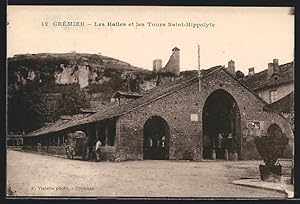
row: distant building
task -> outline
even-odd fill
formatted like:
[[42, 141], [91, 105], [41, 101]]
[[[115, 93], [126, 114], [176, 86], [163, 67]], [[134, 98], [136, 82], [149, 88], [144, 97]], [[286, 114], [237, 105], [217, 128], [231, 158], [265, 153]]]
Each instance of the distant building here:
[[249, 72], [247, 76], [240, 81], [245, 84], [269, 104], [273, 103], [279, 100], [294, 91], [294, 62], [292, 62], [280, 65], [278, 63], [278, 59], [274, 59], [272, 63], [268, 63], [268, 69], [255, 74], [254, 68], [249, 68]]
[[276, 111], [280, 113], [289, 120], [289, 121], [292, 125], [293, 129], [294, 127], [294, 91], [292, 92], [286, 96], [272, 103], [267, 106], [266, 107], [272, 110]]
[[169, 59], [169, 60], [165, 66], [165, 67], [160, 70], [161, 73], [170, 73], [176, 75], [174, 76], [179, 76], [180, 74], [180, 49], [176, 47], [175, 46], [172, 50], [172, 54]]
[[6, 136], [8, 137], [6, 139], [7, 143], [7, 146], [20, 147], [24, 146], [23, 145], [23, 139], [24, 135], [19, 135], [13, 134], [15, 135], [10, 134]]
[[160, 59], [156, 59], [154, 60], [153, 61], [153, 72], [156, 73], [157, 73], [161, 70], [162, 66], [162, 60]]

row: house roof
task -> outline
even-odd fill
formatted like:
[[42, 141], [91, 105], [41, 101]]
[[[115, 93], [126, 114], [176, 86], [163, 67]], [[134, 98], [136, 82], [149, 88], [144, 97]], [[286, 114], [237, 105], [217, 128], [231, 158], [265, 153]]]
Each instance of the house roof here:
[[[46, 134], [53, 132], [61, 131], [61, 130], [76, 126], [82, 125], [99, 121], [120, 116], [125, 114], [145, 105], [171, 94], [196, 82], [199, 80], [198, 76], [190, 76], [182, 79], [173, 81], [173, 82], [156, 87], [148, 91], [141, 97], [135, 100], [126, 103], [118, 107], [112, 106], [104, 110], [99, 111], [87, 117], [78, 118], [67, 122], [62, 124], [55, 124], [52, 126], [46, 127], [35, 131], [28, 134], [28, 136], [36, 136]], [[266, 105], [268, 104], [253, 92], [253, 91], [243, 84], [241, 83], [221, 66], [216, 66], [202, 72], [204, 73], [201, 78], [204, 78], [219, 70], [223, 70], [239, 83], [253, 94]]]
[[174, 51], [178, 51], [181, 50], [177, 47], [175, 47], [171, 50]]
[[52, 124], [48, 125], [33, 131], [27, 134], [26, 136], [36, 136], [46, 134], [53, 132], [56, 132], [65, 129], [69, 127], [76, 126], [79, 121], [87, 116], [82, 115], [75, 118], [64, 122], [62, 119], [58, 120]]
[[102, 105], [92, 108], [82, 109], [80, 110], [84, 113], [95, 113], [100, 111], [103, 112], [109, 109], [114, 108], [118, 108], [116, 107], [121, 106], [117, 103], [109, 103], [104, 105], [100, 103], [102, 102], [100, 100], [99, 103], [100, 104]]
[[123, 97], [126, 98], [137, 98], [142, 97], [142, 95], [138, 93], [134, 92], [133, 92], [118, 91], [114, 93], [112, 97], [113, 98]]
[[8, 134], [7, 136], [7, 140], [9, 138], [23, 138], [24, 136], [25, 135], [12, 134]]
[[266, 106], [268, 108], [274, 110], [278, 112], [285, 113], [293, 113], [294, 111], [294, 91], [293, 91], [286, 96], [277, 101]]
[[280, 65], [279, 64], [278, 72], [274, 73], [272, 76], [278, 75], [278, 79], [276, 80], [272, 77], [268, 77], [268, 71], [267, 69], [255, 74], [251, 76], [247, 76], [241, 79], [240, 78], [240, 82], [244, 84], [253, 90], [257, 90], [278, 85], [290, 82], [293, 82], [294, 78], [294, 64], [295, 63], [292, 62]]

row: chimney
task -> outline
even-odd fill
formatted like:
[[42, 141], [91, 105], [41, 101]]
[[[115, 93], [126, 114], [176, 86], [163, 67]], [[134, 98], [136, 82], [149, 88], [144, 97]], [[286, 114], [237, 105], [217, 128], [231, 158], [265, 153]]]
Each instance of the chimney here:
[[277, 59], [273, 59], [273, 69], [275, 73], [279, 71], [279, 60]]
[[274, 72], [274, 68], [273, 63], [268, 63], [268, 77], [270, 77]]
[[157, 59], [153, 60], [153, 71], [154, 73], [158, 73], [162, 67], [162, 60], [160, 59]]
[[231, 59], [228, 63], [228, 66], [227, 71], [233, 75], [234, 77], [235, 75], [235, 62], [232, 60]]
[[252, 67], [247, 70], [249, 70], [248, 75], [249, 76], [251, 76], [255, 74], [255, 72], [254, 67]]

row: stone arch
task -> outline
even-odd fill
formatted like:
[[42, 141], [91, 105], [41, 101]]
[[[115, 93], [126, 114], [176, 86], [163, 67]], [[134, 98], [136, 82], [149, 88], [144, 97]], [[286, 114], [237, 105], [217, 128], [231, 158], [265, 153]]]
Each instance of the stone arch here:
[[143, 130], [144, 139], [143, 150], [143, 158], [146, 159], [153, 159], [162, 160], [169, 159], [169, 143], [170, 133], [169, 126], [166, 120], [164, 119], [160, 116], [151, 116], [151, 117], [147, 119], [144, 125]]
[[241, 145], [241, 117], [239, 108], [237, 103], [233, 96], [229, 93], [223, 89], [218, 89], [214, 91], [207, 97], [203, 107], [202, 116], [202, 127], [203, 137], [202, 141], [203, 159], [211, 159], [212, 151], [215, 150], [217, 159], [224, 159], [225, 157], [224, 153], [227, 149], [229, 154], [238, 153], [236, 154], [240, 155]]
[[276, 123], [272, 123], [268, 128], [267, 131], [267, 135], [270, 136], [278, 136], [283, 134], [283, 132], [280, 126]]

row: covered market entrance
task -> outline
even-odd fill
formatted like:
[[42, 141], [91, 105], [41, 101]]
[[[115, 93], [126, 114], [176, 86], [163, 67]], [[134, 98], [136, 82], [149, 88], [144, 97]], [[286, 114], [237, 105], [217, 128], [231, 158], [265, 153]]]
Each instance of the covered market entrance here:
[[143, 158], [145, 159], [160, 160], [169, 159], [169, 127], [167, 123], [162, 117], [158, 116], [152, 116], [145, 122], [144, 127], [144, 154]]
[[228, 159], [227, 155], [231, 156], [234, 155], [239, 155], [241, 143], [240, 138], [241, 132], [240, 119], [241, 121], [240, 112], [238, 106], [235, 100], [229, 93], [222, 89], [218, 89], [210, 94], [207, 99], [204, 106], [203, 111], [202, 121], [203, 125], [203, 159], [214, 159], [214, 157], [217, 159]]

